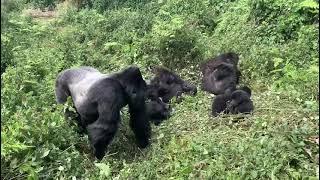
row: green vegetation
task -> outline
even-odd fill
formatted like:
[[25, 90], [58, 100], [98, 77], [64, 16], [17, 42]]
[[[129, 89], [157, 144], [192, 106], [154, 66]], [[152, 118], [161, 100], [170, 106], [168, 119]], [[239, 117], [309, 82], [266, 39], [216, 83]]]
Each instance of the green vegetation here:
[[[141, 1], [129, 0], [80, 0], [62, 2], [55, 0], [9, 0], [1, 2], [1, 173], [1, 179], [98, 179], [102, 178], [119, 179], [302, 179], [319, 179], [319, 173], [319, 147], [317, 142], [319, 126], [319, 50], [319, 29], [318, 1], [310, 0], [183, 0], [145, 0]], [[63, 110], [69, 106], [56, 105], [54, 94], [54, 84], [56, 76], [61, 70], [71, 67], [83, 65], [92, 66], [106, 73], [117, 71], [131, 64], [136, 64], [143, 70], [146, 79], [152, 77], [146, 67], [156, 64], [162, 64], [178, 72], [182, 77], [200, 85], [198, 64], [206, 59], [230, 50], [240, 54], [240, 69], [243, 75], [241, 83], [252, 86], [255, 109], [254, 115], [239, 120], [236, 116], [222, 116], [214, 118], [210, 116], [211, 103], [212, 99], [210, 95], [201, 91], [194, 97], [186, 96], [182, 103], [173, 103], [175, 110], [174, 116], [159, 126], [153, 126], [152, 145], [144, 150], [138, 149], [134, 143], [133, 135], [128, 126], [128, 112], [123, 110], [121, 127], [109, 149], [108, 155], [99, 163], [95, 162], [90, 155], [86, 136], [80, 136], [64, 117]], [[43, 12], [33, 13], [34, 7], [49, 8], [55, 7], [53, 15], [42, 17]]]

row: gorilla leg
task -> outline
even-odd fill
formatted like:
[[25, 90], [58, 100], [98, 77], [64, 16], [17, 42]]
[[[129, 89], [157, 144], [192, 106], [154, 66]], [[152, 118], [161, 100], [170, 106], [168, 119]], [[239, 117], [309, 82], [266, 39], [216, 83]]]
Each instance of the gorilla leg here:
[[97, 159], [101, 160], [104, 157], [107, 146], [109, 145], [117, 131], [119, 125], [120, 119], [120, 112], [119, 110], [115, 110], [111, 112], [109, 110], [112, 108], [106, 108], [106, 105], [101, 105], [103, 106], [99, 106], [99, 116], [98, 120], [93, 123], [88, 125], [87, 128], [88, 135], [92, 150]]
[[145, 148], [148, 144], [149, 146], [149, 141], [151, 134], [151, 130], [150, 123], [147, 117], [146, 112], [145, 104], [142, 104], [142, 106], [132, 107], [134, 106], [129, 104], [130, 120], [130, 126], [133, 131], [135, 135], [138, 147], [143, 148]]

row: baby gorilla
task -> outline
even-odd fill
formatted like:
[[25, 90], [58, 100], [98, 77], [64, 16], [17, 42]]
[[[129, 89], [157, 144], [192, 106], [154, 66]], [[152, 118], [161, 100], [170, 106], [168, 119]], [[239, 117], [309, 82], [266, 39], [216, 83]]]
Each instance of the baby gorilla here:
[[163, 102], [167, 103], [174, 97], [175, 97], [179, 100], [180, 96], [181, 98], [182, 93], [190, 93], [194, 96], [197, 92], [197, 89], [195, 85], [193, 85], [190, 83], [181, 79], [178, 75], [163, 67], [156, 67], [153, 69], [153, 73], [155, 73], [155, 76], [151, 81], [147, 93], [149, 97], [153, 98], [156, 97], [161, 97], [163, 101]]
[[90, 144], [94, 154], [98, 159], [102, 159], [104, 157], [106, 148], [111, 142], [118, 128], [120, 120], [120, 112], [121, 108], [128, 104], [129, 105], [130, 121], [130, 126], [135, 135], [138, 147], [145, 148], [148, 145], [151, 132], [150, 124], [146, 112], [145, 102], [146, 84], [142, 77], [140, 70], [136, 67], [130, 67], [120, 72], [109, 75], [102, 74], [96, 69], [89, 67], [79, 67], [81, 68], [69, 69], [60, 72], [56, 80], [55, 91], [57, 102], [61, 104], [66, 102], [68, 96], [71, 96], [78, 115], [78, 124], [87, 131]]
[[238, 84], [241, 74], [237, 67], [237, 66], [239, 59], [238, 55], [234, 53], [226, 53], [218, 56], [206, 62], [201, 65], [201, 69], [203, 77], [202, 82], [202, 89], [205, 91], [218, 95], [218, 94], [222, 94], [230, 87], [236, 86], [236, 84]]
[[152, 122], [156, 125], [158, 125], [164, 120], [169, 119], [171, 110], [169, 104], [164, 103], [161, 98], [156, 98], [154, 99], [148, 99], [146, 103], [147, 113], [148, 116], [151, 122]]
[[226, 90], [224, 94], [217, 95], [214, 100], [212, 106], [212, 116], [216, 116], [220, 113], [229, 113], [233, 114], [244, 113], [248, 113], [252, 112], [254, 108], [252, 100], [250, 99], [251, 95], [251, 90], [249, 87], [245, 86], [236, 90], [233, 86], [233, 88], [229, 88]]

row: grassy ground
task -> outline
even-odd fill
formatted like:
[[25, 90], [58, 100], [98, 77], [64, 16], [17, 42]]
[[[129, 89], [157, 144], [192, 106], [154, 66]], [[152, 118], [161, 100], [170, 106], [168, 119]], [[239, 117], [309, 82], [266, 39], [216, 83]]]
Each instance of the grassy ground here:
[[[225, 116], [214, 118], [209, 115], [211, 99], [208, 94], [201, 92], [195, 97], [188, 97], [180, 104], [175, 104], [175, 115], [160, 126], [153, 128], [153, 142], [151, 147], [145, 151], [123, 148], [132, 145], [126, 138], [120, 138], [128, 136], [120, 132], [119, 139], [114, 142], [110, 150], [110, 156], [103, 161], [106, 162], [115, 161], [110, 166], [114, 171], [114, 176], [124, 178], [134, 178], [151, 179], [155, 178], [166, 179], [206, 179], [214, 177], [219, 179], [234, 178], [282, 178], [297, 177], [299, 173], [295, 174], [298, 168], [304, 177], [308, 174], [316, 179], [318, 166], [315, 157], [317, 151], [316, 144], [306, 140], [312, 135], [316, 135], [318, 118], [317, 113], [306, 113], [300, 108], [288, 102], [283, 96], [266, 92], [256, 92], [253, 96], [256, 108], [254, 114], [243, 118], [234, 116]], [[119, 168], [119, 160], [125, 161]], [[307, 154], [310, 149], [313, 154]]]
[[[110, 62], [104, 53], [105, 49], [101, 50], [99, 46], [94, 46], [99, 42], [98, 35], [104, 31], [94, 32], [95, 27], [90, 31], [92, 39], [85, 45], [75, 43], [79, 41], [78, 36], [87, 33], [87, 29], [82, 28], [82, 20], [73, 17], [75, 22], [80, 21], [77, 25], [64, 23], [65, 17], [60, 17], [58, 12], [43, 19], [40, 11], [30, 20], [33, 25], [25, 29], [21, 28], [17, 34], [26, 31], [30, 35], [21, 37], [21, 45], [14, 50], [17, 65], [8, 68], [2, 77], [1, 100], [5, 102], [1, 107], [1, 115], [5, 118], [2, 122], [1, 136], [2, 144], [1, 155], [2, 179], [38, 179], [100, 179], [104, 178], [109, 179], [319, 179], [319, 141], [318, 136], [319, 110], [311, 108], [295, 101], [289, 92], [275, 92], [267, 81], [252, 81], [248, 78], [243, 78], [242, 82], [250, 85], [253, 91], [254, 113], [246, 116], [238, 115], [227, 115], [215, 117], [210, 116], [212, 96], [200, 90], [195, 97], [185, 96], [181, 103], [173, 103], [174, 112], [172, 117], [158, 126], [152, 126], [152, 141], [151, 146], [143, 150], [138, 148], [134, 143], [134, 137], [128, 126], [128, 112], [123, 109], [121, 126], [104, 159], [100, 162], [94, 161], [89, 150], [87, 137], [77, 134], [74, 127], [67, 122], [62, 114], [64, 106], [56, 106], [54, 98], [54, 82], [56, 75], [61, 69], [73, 66], [83, 65], [81, 59], [88, 54], [91, 59], [85, 62], [107, 73], [124, 67], [131, 63], [120, 61], [130, 50], [112, 56]], [[183, 78], [191, 78], [199, 86], [200, 81], [195, 74], [191, 72], [179, 71]], [[104, 22], [102, 15], [95, 15], [93, 24]], [[145, 77], [150, 77], [145, 64], [138, 64], [144, 72]], [[251, 69], [244, 69], [244, 76]], [[86, 23], [92, 23], [89, 15]], [[12, 20], [15, 26], [22, 25]]]

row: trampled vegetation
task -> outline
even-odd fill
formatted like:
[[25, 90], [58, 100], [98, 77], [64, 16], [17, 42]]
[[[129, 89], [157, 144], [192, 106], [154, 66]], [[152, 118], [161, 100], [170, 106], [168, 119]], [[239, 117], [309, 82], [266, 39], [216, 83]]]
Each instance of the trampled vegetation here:
[[[308, 178], [319, 179], [319, 146], [318, 134], [319, 126], [319, 26], [319, 1], [309, 0], [183, 0], [83, 0], [75, 1], [35, 0], [9, 0], [1, 2], [1, 175], [1, 179], [98, 179], [102, 178], [119, 179], [294, 179]], [[200, 86], [199, 63], [228, 50], [240, 53], [241, 82], [252, 87], [255, 110], [253, 114], [242, 119], [228, 115], [213, 118], [210, 114], [212, 96], [200, 90], [195, 97], [186, 96], [181, 103], [172, 103], [175, 111], [172, 117], [160, 125], [152, 127], [152, 145], [144, 150], [138, 149], [134, 143], [134, 137], [128, 126], [128, 112], [123, 110], [121, 127], [109, 148], [106, 157], [100, 162], [95, 162], [90, 153], [86, 136], [80, 136], [73, 125], [64, 118], [63, 110], [69, 106], [56, 105], [54, 94], [54, 84], [57, 74], [64, 69], [83, 65], [92, 66], [105, 73], [114, 72], [133, 64], [139, 65], [146, 79], [151, 78], [148, 66], [161, 64], [172, 69], [183, 77]], [[53, 10], [48, 12], [35, 11], [39, 8]]]

